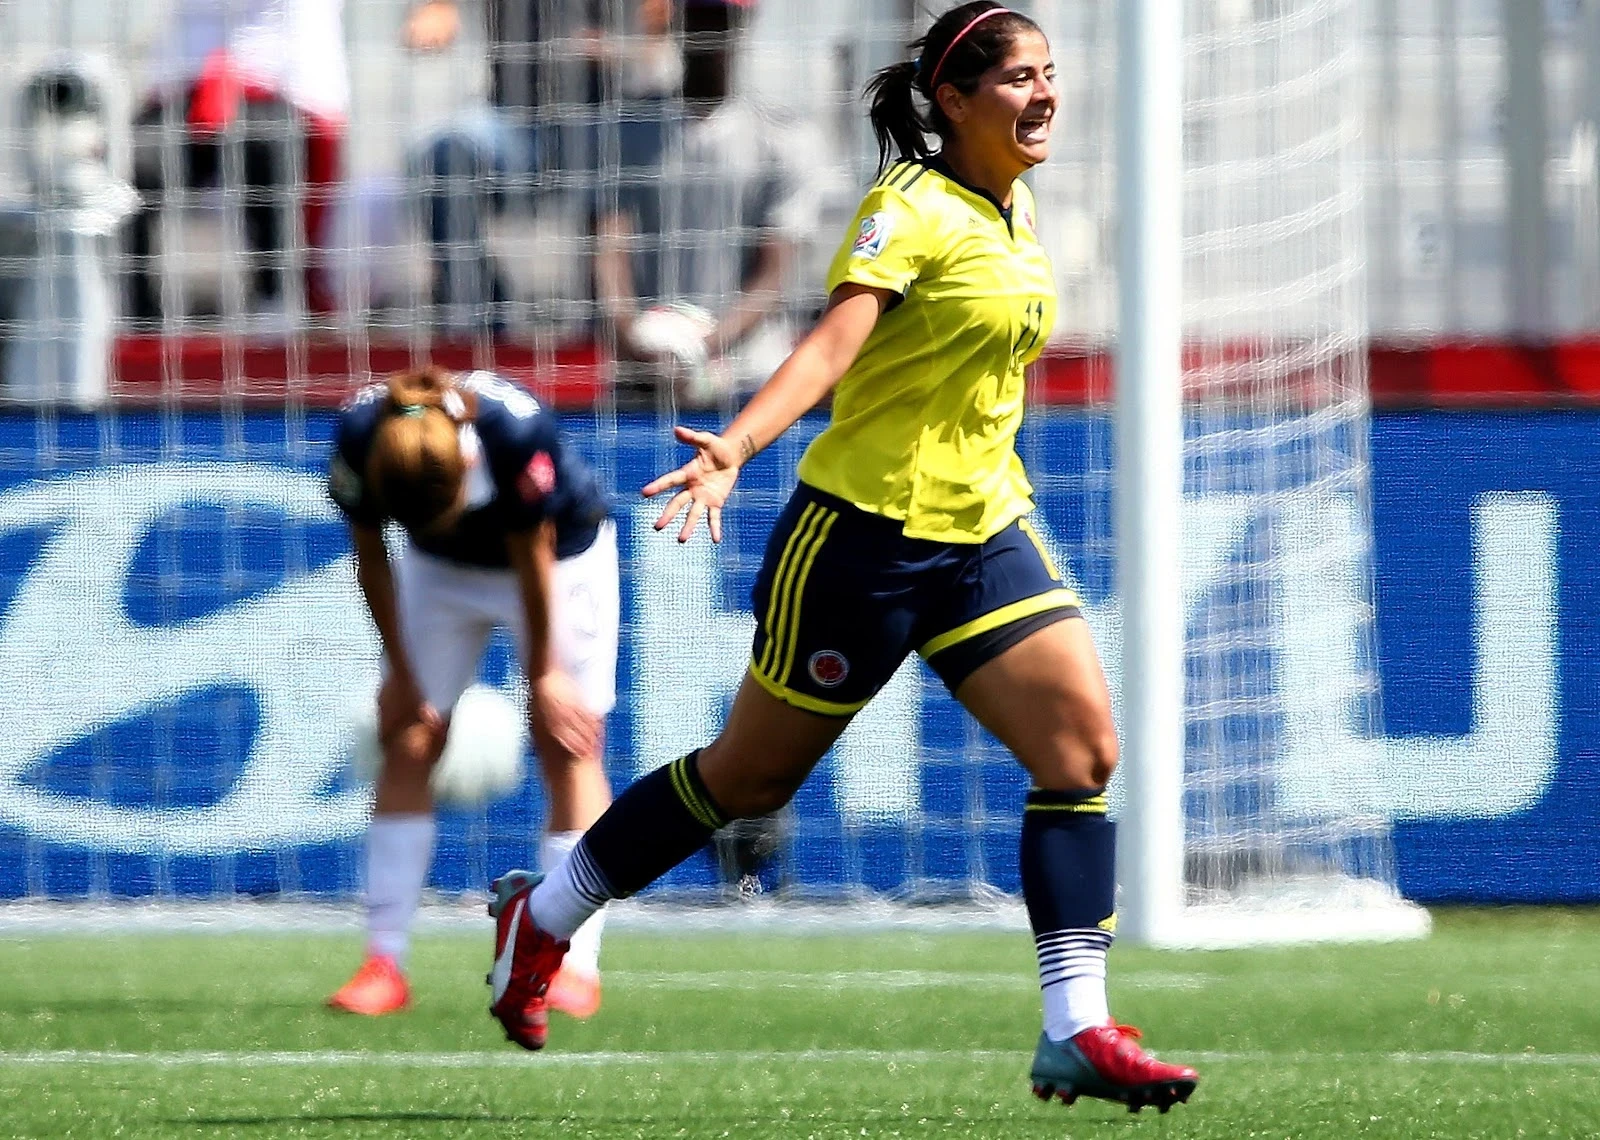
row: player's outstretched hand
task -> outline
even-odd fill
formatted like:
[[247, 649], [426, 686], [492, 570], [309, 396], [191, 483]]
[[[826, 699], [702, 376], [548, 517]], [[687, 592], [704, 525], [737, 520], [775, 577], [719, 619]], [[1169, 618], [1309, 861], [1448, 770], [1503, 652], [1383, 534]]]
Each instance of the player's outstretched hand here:
[[677, 470], [666, 473], [644, 487], [641, 492], [646, 499], [679, 487], [653, 526], [658, 531], [664, 530], [687, 506], [687, 516], [678, 536], [679, 543], [688, 542], [703, 516], [707, 519], [712, 541], [721, 541], [721, 512], [737, 479], [741, 464], [738, 449], [721, 435], [678, 426], [673, 429], [678, 440], [695, 448], [695, 456]]
[[597, 756], [601, 729], [600, 720], [584, 703], [581, 690], [569, 675], [559, 670], [550, 670], [531, 685], [531, 710], [534, 716], [533, 735], [537, 745], [541, 733], [548, 735], [558, 748], [574, 758]]

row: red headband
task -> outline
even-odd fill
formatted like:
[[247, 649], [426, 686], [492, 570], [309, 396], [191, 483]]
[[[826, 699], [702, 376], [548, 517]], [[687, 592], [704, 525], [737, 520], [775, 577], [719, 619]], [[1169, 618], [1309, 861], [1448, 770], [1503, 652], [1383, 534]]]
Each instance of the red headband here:
[[982, 12], [975, 17], [954, 36], [940, 57], [930, 77], [928, 89], [930, 93], [936, 90], [938, 76], [951, 51], [974, 26], [991, 16], [1004, 13], [1009, 14], [1010, 10], [1003, 7], [995, 7]]

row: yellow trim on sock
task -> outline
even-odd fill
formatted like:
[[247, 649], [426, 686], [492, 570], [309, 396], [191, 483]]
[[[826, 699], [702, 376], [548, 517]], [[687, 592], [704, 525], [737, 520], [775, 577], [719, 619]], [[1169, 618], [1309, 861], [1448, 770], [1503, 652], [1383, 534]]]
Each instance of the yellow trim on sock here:
[[1025, 804], [1024, 812], [1062, 812], [1078, 814], [1107, 814], [1108, 809], [1107, 802], [1104, 797], [1097, 797], [1093, 799], [1074, 803], [1038, 804]]
[[695, 791], [686, 770], [687, 755], [673, 762], [670, 768], [669, 775], [675, 791], [686, 809], [703, 825], [714, 830], [721, 826], [716, 814]]
[[677, 763], [682, 776], [685, 789], [699, 809], [698, 816], [704, 824], [714, 829], [723, 825], [727, 821], [715, 808], [706, 794], [697, 787], [694, 779], [689, 770], [690, 759], [686, 756]]
[[674, 792], [682, 804], [698, 821], [705, 823], [683, 783], [683, 775], [680, 767], [681, 763], [681, 757], [671, 762], [669, 766], [669, 778]]
[[933, 638], [917, 651], [925, 659], [971, 638], [1019, 620], [1053, 609], [1080, 606], [1080, 599], [1074, 591], [1061, 587], [1003, 606]]

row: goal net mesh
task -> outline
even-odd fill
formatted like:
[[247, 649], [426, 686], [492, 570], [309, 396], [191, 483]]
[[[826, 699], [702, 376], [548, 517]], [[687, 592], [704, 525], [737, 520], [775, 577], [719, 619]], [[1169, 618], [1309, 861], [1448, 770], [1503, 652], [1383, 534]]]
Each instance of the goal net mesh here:
[[[711, 738], [742, 675], [752, 628], [748, 591], [801, 450], [822, 421], [811, 416], [746, 471], [722, 547], [656, 538], [635, 489], [682, 459], [669, 427], [725, 419], [821, 309], [824, 269], [874, 168], [860, 87], [926, 24], [897, 0], [742, 6], [722, 92], [703, 6], [642, 2], [459, 4], [459, 26], [422, 28], [400, 0], [164, 5], [65, 0], [0, 8], [0, 36], [11, 48], [0, 128], [0, 313], [7, 405], [0, 415], [0, 820], [0, 899], [358, 893], [368, 790], [351, 766], [352, 733], [377, 684], [377, 649], [321, 479], [338, 402], [369, 378], [421, 361], [495, 369], [562, 409], [566, 430], [615, 492], [624, 567], [619, 706], [608, 727], [608, 766], [619, 785]], [[1200, 903], [1310, 877], [1392, 884], [1385, 821], [1330, 802], [1318, 782], [1320, 741], [1377, 728], [1371, 609], [1355, 0], [1191, 0], [1186, 6], [1185, 216], [1187, 745], [1185, 799], [1189, 898]], [[778, 857], [743, 884], [783, 897], [997, 898], [1017, 892], [1016, 847], [1025, 777], [914, 660], [856, 722], [786, 813]], [[1051, 36], [1062, 91], [1052, 160], [1031, 176], [1062, 299], [1055, 341], [1034, 375], [1022, 451], [1039, 493], [1039, 527], [1076, 580], [1114, 685], [1121, 656], [1111, 528], [1115, 5], [1043, 0], [1027, 8]], [[481, 810], [445, 812], [430, 884], [445, 892], [480, 890], [496, 871], [534, 861], [543, 800], [531, 763], [522, 790]], [[726, 355], [700, 360], [681, 336], [704, 313], [725, 320], [753, 295], [760, 314]], [[660, 890], [702, 897], [737, 888], [740, 872], [708, 853], [670, 875]], [[495, 637], [479, 680], [522, 700], [508, 639]], [[612, 315], [659, 309], [620, 343]]]

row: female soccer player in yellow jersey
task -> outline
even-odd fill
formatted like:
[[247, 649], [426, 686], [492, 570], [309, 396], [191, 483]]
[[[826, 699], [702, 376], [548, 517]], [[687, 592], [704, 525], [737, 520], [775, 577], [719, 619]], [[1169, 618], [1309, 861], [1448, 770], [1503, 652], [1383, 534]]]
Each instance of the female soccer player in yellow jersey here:
[[763, 814], [784, 805], [850, 721], [915, 649], [977, 720], [1007, 746], [1031, 777], [1021, 828], [1021, 880], [1038, 950], [1045, 1020], [1031, 1072], [1038, 1096], [1091, 1096], [1165, 1109], [1193, 1092], [1196, 1071], [1151, 1059], [1107, 1013], [1105, 957], [1114, 929], [1114, 833], [1104, 797], [1117, 752], [1107, 684], [1077, 602], [1028, 523], [1033, 494], [1013, 445], [1024, 408], [1024, 370], [1047, 340], [1056, 308], [1051, 269], [1037, 238], [1031, 193], [1018, 176], [1046, 158], [1057, 97], [1048, 42], [1031, 19], [984, 0], [948, 10], [919, 42], [920, 58], [881, 70], [869, 86], [881, 165], [898, 150], [862, 203], [854, 227], [831, 264], [829, 305], [815, 328], [722, 434], [676, 429], [695, 457], [643, 489], [647, 496], [674, 491], [656, 525], [662, 530], [686, 510], [680, 542], [705, 519], [714, 541], [740, 468], [832, 390], [832, 420], [801, 459], [798, 488], [775, 527], [753, 595], [758, 626], [747, 676], [718, 739], [631, 785], [547, 880], [517, 872], [496, 883], [498, 974], [493, 1011], [517, 1040], [522, 1009], [551, 977], [569, 934], [605, 900], [634, 893], [694, 852], [728, 819]]

